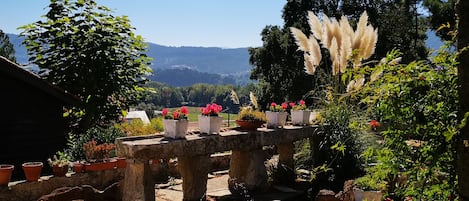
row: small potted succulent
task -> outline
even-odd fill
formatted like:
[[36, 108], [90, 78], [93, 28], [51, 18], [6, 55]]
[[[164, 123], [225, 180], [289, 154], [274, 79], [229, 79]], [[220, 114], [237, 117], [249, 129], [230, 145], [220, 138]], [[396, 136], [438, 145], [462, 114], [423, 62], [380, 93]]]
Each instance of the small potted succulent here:
[[274, 128], [283, 127], [286, 123], [288, 112], [287, 114], [286, 110], [288, 107], [287, 103], [285, 102], [284, 102], [280, 105], [279, 105], [274, 102], [273, 102], [270, 104], [269, 111], [266, 111], [267, 124], [267, 128]]
[[188, 128], [188, 110], [185, 106], [181, 107], [181, 108], [171, 112], [167, 109], [166, 108], [162, 110], [163, 119], [164, 135], [167, 138], [177, 139], [178, 138], [185, 138], [186, 133]]
[[71, 156], [70, 156], [66, 153], [65, 152], [57, 151], [55, 155], [47, 160], [49, 164], [52, 168], [54, 176], [65, 176], [69, 169], [69, 166], [71, 162]]
[[294, 102], [290, 102], [289, 104], [291, 108], [291, 116], [292, 124], [295, 125], [308, 125], [310, 122], [311, 111], [309, 110], [308, 109], [306, 105], [304, 100], [300, 100], [297, 105]]
[[208, 104], [204, 107], [200, 108], [200, 115], [198, 115], [198, 120], [200, 131], [201, 133], [206, 134], [211, 134], [216, 133], [217, 135], [220, 131], [221, 126], [223, 122], [223, 118], [218, 113], [222, 111], [222, 106], [215, 103], [210, 103], [212, 104]]

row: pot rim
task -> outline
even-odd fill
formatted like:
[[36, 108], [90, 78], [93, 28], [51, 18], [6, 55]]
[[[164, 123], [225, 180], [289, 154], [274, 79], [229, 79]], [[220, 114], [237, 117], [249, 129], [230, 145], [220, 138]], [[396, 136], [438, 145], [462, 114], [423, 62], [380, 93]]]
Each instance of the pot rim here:
[[43, 163], [41, 162], [26, 162], [22, 164], [23, 167], [28, 166], [28, 167], [37, 166], [43, 166]]
[[0, 169], [14, 169], [14, 165], [10, 164], [0, 164]]

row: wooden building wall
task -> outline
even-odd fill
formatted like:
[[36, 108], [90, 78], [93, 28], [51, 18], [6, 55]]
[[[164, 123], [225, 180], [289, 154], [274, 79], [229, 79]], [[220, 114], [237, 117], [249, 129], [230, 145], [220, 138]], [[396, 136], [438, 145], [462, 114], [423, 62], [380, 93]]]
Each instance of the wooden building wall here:
[[41, 161], [44, 163], [43, 174], [49, 174], [51, 169], [47, 163], [47, 158], [51, 157], [55, 152], [64, 148], [66, 144], [65, 123], [62, 116], [64, 103], [60, 100], [30, 84], [4, 74], [0, 74], [0, 96], [2, 100], [0, 118], [0, 163], [15, 164], [14, 175], [12, 179], [16, 180], [25, 178], [21, 166], [22, 162], [33, 161]]

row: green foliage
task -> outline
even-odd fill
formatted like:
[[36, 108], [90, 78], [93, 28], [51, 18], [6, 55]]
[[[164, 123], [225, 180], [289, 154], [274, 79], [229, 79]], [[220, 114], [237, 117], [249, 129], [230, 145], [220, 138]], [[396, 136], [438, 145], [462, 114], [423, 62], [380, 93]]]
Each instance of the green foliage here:
[[114, 125], [114, 127], [118, 128], [128, 136], [137, 136], [153, 134], [164, 130], [163, 127], [162, 119], [163, 118], [159, 117], [158, 118], [154, 118], [150, 119], [150, 124], [146, 124], [146, 126], [140, 119], [136, 119], [129, 122], [125, 122], [117, 124]]
[[6, 34], [1, 30], [0, 31], [0, 56], [2, 56], [6, 58], [11, 61], [16, 62], [14, 46], [13, 45], [10, 41], [8, 35]]
[[266, 118], [265, 113], [255, 109], [252, 108], [254, 107], [248, 106], [243, 106], [239, 112], [237, 116], [238, 121], [239, 120], [258, 121], [266, 122]]
[[54, 166], [62, 167], [65, 166], [69, 165], [71, 161], [72, 157], [65, 152], [59, 151], [57, 151], [56, 154], [53, 155], [53, 157], [48, 159], [48, 162], [51, 167]]
[[117, 119], [121, 113], [130, 105], [135, 104], [145, 88], [140, 87], [148, 80], [144, 76], [149, 74], [152, 70], [148, 67], [150, 59], [144, 53], [147, 48], [141, 36], [135, 35], [129, 20], [126, 16], [114, 16], [109, 8], [98, 6], [96, 2], [92, 0], [83, 1], [51, 0], [48, 12], [44, 15], [45, 19], [20, 27], [24, 31], [20, 34], [25, 37], [24, 44], [28, 50], [29, 60], [40, 68], [41, 76], [48, 81], [77, 96], [82, 100], [83, 105], [72, 110], [84, 111], [84, 116], [77, 117], [81, 127], [78, 130], [83, 131], [97, 124], [105, 125]]
[[[429, 22], [431, 30], [437, 30], [436, 34], [441, 38], [448, 41], [451, 40], [451, 36], [450, 32], [454, 32], [456, 28], [456, 23], [455, 4], [456, 0], [448, 0], [444, 1], [438, 0], [423, 0], [423, 5], [429, 10], [431, 14]], [[442, 25], [448, 25], [442, 29], [441, 28]]]
[[[362, 70], [371, 74], [382, 71], [382, 76], [374, 81], [367, 83], [361, 92], [361, 102], [367, 104], [372, 117], [379, 120], [384, 127], [382, 133], [384, 148], [375, 152], [375, 160], [378, 168], [368, 168], [369, 178], [376, 179], [387, 184], [388, 193], [393, 195], [397, 199], [402, 199], [407, 196], [411, 196], [419, 200], [444, 200], [451, 196], [455, 195], [457, 182], [455, 168], [456, 150], [455, 143], [458, 132], [458, 79], [456, 65], [457, 54], [452, 54], [442, 48], [431, 61], [415, 61], [405, 65], [393, 64], [392, 61], [400, 54], [395, 51], [390, 52], [385, 62], [374, 68], [366, 68]], [[396, 186], [396, 178], [405, 176], [405, 181]], [[381, 157], [386, 152], [392, 153], [386, 158]]]
[[79, 134], [69, 133], [67, 145], [65, 152], [71, 156], [74, 161], [81, 160], [85, 159], [83, 144], [92, 140], [95, 140], [99, 144], [107, 143], [109, 144], [114, 143], [116, 138], [121, 137], [126, 137], [125, 133], [119, 129], [114, 127], [104, 128], [96, 126], [87, 130], [85, 133]]

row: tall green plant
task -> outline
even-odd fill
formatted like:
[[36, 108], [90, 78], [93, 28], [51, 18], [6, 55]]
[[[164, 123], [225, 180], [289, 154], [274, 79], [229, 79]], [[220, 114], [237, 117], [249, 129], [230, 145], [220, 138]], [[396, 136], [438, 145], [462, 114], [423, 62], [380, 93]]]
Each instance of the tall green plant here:
[[[373, 69], [361, 69], [370, 73], [369, 79], [374, 81], [368, 82], [360, 93], [362, 103], [367, 103], [371, 116], [380, 121], [384, 127], [382, 132], [384, 149], [377, 151], [378, 155], [384, 150], [391, 150], [394, 157], [375, 161], [383, 169], [390, 169], [390, 174], [386, 179], [388, 193], [398, 200], [409, 196], [421, 200], [445, 200], [455, 196], [457, 186], [455, 167], [455, 137], [458, 133], [458, 96], [457, 91], [458, 87], [456, 55], [442, 49], [437, 55], [429, 61], [415, 61], [405, 65], [400, 65], [393, 62], [400, 53], [395, 51], [390, 52], [385, 62]], [[368, 173], [372, 177], [381, 173], [375, 170]], [[397, 182], [396, 178], [406, 178], [401, 182]]]
[[129, 20], [126, 16], [114, 16], [109, 8], [99, 5], [93, 0], [51, 0], [48, 11], [42, 20], [20, 27], [24, 31], [20, 34], [25, 37], [24, 43], [27, 48], [30, 62], [37, 65], [40, 69], [42, 77], [50, 82], [79, 97], [85, 103], [79, 108], [71, 110], [65, 114], [80, 114], [80, 123], [82, 131], [97, 124], [106, 124], [118, 118], [122, 111], [126, 109], [129, 105], [134, 104], [144, 90], [142, 86], [148, 79], [144, 77], [152, 70], [148, 67], [150, 59], [144, 53], [147, 48], [141, 36], [135, 35]]

